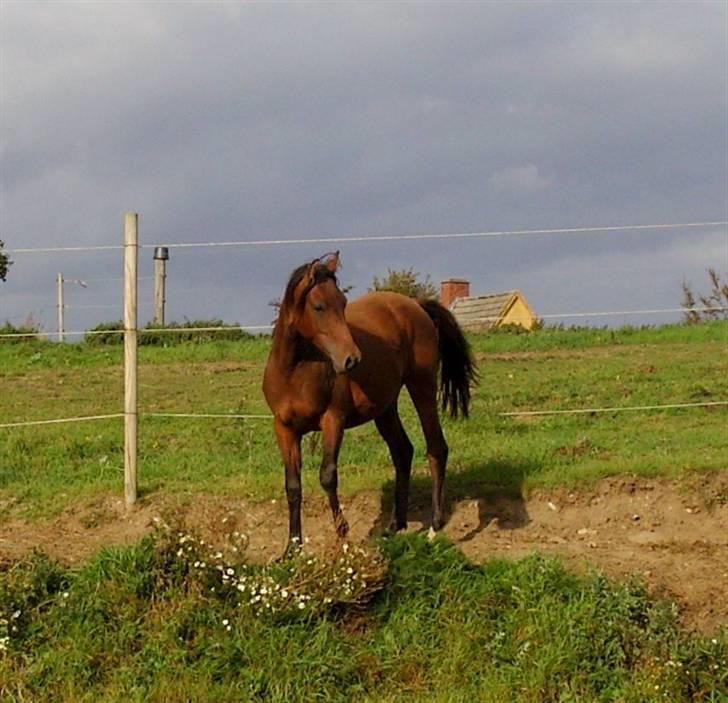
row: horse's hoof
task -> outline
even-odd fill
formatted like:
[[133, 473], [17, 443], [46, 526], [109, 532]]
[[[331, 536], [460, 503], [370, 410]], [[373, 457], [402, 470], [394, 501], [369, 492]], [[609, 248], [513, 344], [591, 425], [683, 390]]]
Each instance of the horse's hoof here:
[[300, 539], [295, 538], [289, 541], [283, 553], [278, 561], [282, 562], [291, 560], [300, 554], [302, 550], [302, 545]]
[[340, 538], [345, 538], [349, 531], [349, 527], [348, 523], [344, 517], [340, 516], [336, 521], [335, 525], [337, 536]]
[[444, 527], [445, 523], [445, 518], [440, 515], [434, 515], [432, 521], [432, 529], [439, 531]]
[[393, 518], [386, 529], [386, 531], [392, 534], [396, 534], [398, 532], [406, 530], [407, 526], [407, 522], [406, 521], [402, 523], [397, 522], [397, 520]]
[[431, 526], [428, 531], [427, 536], [428, 541], [432, 542], [436, 537], [437, 533], [433, 527]]

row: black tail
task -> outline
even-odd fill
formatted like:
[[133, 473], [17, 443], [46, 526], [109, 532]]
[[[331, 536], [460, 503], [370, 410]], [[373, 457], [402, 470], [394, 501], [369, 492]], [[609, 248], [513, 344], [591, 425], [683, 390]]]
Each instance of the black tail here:
[[451, 312], [435, 300], [420, 300], [419, 303], [433, 321], [439, 333], [439, 348], [441, 364], [440, 390], [443, 410], [447, 410], [452, 417], [462, 416], [469, 417], [470, 387], [477, 383], [478, 375], [469, 344], [455, 318]]

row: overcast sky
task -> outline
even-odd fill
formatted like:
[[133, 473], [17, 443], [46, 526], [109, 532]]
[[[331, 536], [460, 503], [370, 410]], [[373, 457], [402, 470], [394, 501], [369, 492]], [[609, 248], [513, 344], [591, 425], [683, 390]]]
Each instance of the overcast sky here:
[[[121, 244], [124, 212], [138, 211], [142, 244], [534, 229], [728, 220], [728, 2], [247, 3], [229, 2], [38, 2], [3, 0], [0, 6], [1, 190], [0, 237], [8, 248]], [[449, 277], [469, 278], [474, 294], [520, 288], [538, 314], [679, 307], [682, 279], [707, 289], [706, 268], [728, 269], [728, 234], [725, 226], [681, 230], [341, 244], [342, 282], [357, 296], [389, 268], [413, 267], [436, 282]], [[323, 244], [171, 250], [167, 319], [221, 318], [251, 325], [269, 322], [291, 268], [335, 248]], [[6, 283], [0, 283], [0, 319], [20, 323], [30, 313], [48, 330], [55, 329], [55, 275], [86, 280], [88, 287], [66, 284], [68, 330], [121, 318], [121, 251], [56, 254], [16, 254]], [[151, 317], [151, 280], [140, 282], [141, 321]], [[142, 250], [141, 276], [152, 275], [151, 250]], [[675, 315], [615, 319], [611, 322], [660, 322]]]

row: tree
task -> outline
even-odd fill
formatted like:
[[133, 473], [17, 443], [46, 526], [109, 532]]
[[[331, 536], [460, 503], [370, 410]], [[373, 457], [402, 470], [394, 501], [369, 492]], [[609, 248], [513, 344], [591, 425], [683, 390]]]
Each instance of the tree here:
[[407, 269], [397, 270], [388, 269], [385, 277], [381, 279], [374, 277], [370, 291], [394, 291], [408, 296], [413, 298], [424, 299], [434, 299], [438, 298], [438, 290], [427, 275], [423, 281], [418, 280], [421, 275], [412, 268]]
[[7, 271], [12, 262], [7, 255], [2, 252], [2, 248], [4, 247], [4, 242], [0, 239], [0, 281], [5, 281], [6, 279]]
[[[722, 319], [728, 319], [728, 284], [721, 282], [720, 276], [716, 270], [711, 267], [708, 271], [711, 288], [707, 295], [698, 294], [696, 300], [696, 295], [688, 282], [683, 281], [682, 285], [683, 295], [681, 306], [685, 308], [684, 317], [685, 321], [692, 324], [696, 324], [704, 321]], [[694, 310], [699, 306], [697, 302], [706, 310]]]

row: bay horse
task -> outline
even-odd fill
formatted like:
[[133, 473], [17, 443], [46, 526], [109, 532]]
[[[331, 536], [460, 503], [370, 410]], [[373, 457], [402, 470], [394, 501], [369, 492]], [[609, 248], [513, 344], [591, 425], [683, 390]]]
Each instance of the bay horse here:
[[444, 481], [448, 451], [438, 415], [438, 376], [443, 409], [452, 415], [468, 417], [471, 387], [478, 377], [469, 345], [452, 314], [436, 300], [416, 300], [395, 292], [372, 292], [348, 304], [337, 283], [338, 251], [294, 269], [288, 281], [273, 332], [272, 345], [264, 373], [263, 393], [274, 416], [274, 430], [285, 468], [285, 487], [289, 511], [289, 535], [286, 554], [301, 545], [301, 436], [314, 430], [323, 433], [323, 452], [319, 480], [328, 498], [337, 535], [343, 538], [349, 531], [337, 495], [337, 462], [345, 430], [373, 420], [388, 447], [395, 470], [395, 504], [390, 528], [396, 531], [406, 527], [413, 447], [402, 425], [397, 408], [401, 387], [406, 386], [421, 422], [432, 479], [432, 528], [439, 530], [444, 524]]

